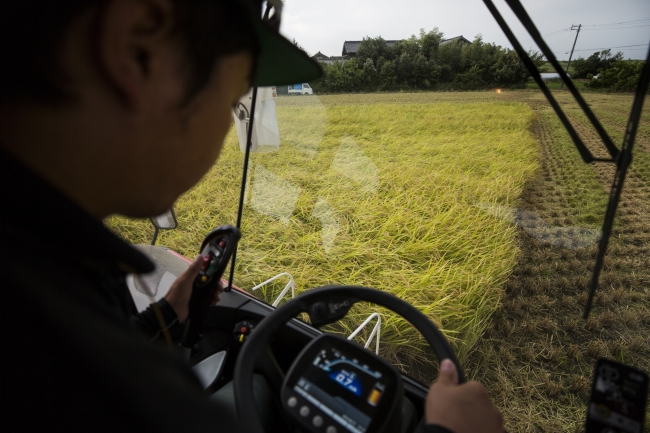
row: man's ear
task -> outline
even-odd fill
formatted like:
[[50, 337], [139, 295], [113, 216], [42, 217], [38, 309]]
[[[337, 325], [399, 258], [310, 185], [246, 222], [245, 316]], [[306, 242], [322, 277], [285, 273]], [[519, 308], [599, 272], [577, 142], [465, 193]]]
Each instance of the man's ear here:
[[162, 51], [170, 48], [169, 37], [174, 25], [175, 16], [172, 4], [167, 0], [109, 0], [100, 11], [97, 24], [98, 62], [104, 76], [130, 109], [138, 110], [145, 105], [148, 93], [147, 89], [151, 76], [153, 62], [160, 63], [160, 58], [169, 59]]

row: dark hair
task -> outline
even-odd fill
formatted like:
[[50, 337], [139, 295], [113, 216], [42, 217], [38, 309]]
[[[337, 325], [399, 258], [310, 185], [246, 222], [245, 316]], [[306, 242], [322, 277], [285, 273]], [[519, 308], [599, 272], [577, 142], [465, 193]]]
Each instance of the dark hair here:
[[[109, 0], [2, 0], [0, 7], [0, 104], [11, 104], [29, 100], [48, 103], [58, 103], [70, 100], [71, 96], [66, 87], [68, 80], [59, 62], [59, 56], [65, 31], [74, 20], [91, 7], [101, 7]], [[176, 22], [175, 33], [184, 44], [192, 73], [187, 90], [186, 100], [190, 99], [207, 84], [218, 57], [248, 50], [256, 56], [259, 48], [256, 37], [246, 9], [236, 0], [170, 0], [175, 8]]]

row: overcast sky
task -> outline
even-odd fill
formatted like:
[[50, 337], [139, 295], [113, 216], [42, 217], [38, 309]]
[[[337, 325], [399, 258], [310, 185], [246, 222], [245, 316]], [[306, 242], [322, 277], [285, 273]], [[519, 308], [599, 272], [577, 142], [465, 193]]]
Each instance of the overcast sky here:
[[[511, 48], [505, 36], [481, 0], [285, 0], [281, 32], [290, 39], [294, 38], [311, 56], [319, 51], [328, 56], [340, 56], [344, 40], [360, 40], [366, 36], [372, 37], [381, 36], [386, 40], [407, 38], [423, 27], [427, 32], [436, 26], [447, 37], [463, 36], [470, 40], [480, 33], [485, 41]], [[605, 48], [612, 48], [612, 53], [622, 50], [625, 58], [640, 59], [645, 58], [650, 40], [650, 0], [521, 0], [524, 6], [558, 59], [567, 60], [577, 32], [567, 30], [573, 25], [582, 24], [573, 58], [586, 57]], [[506, 19], [524, 47], [536, 49], [531, 39], [520, 25], [503, 0], [493, 0]]]

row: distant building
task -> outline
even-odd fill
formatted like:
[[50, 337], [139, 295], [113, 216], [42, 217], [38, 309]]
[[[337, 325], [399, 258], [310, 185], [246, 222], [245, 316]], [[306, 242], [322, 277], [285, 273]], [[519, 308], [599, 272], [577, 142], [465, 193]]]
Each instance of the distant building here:
[[[362, 41], [345, 41], [343, 47], [341, 56], [327, 56], [320, 52], [320, 51], [313, 56], [311, 58], [321, 63], [331, 64], [337, 61], [343, 63], [356, 56], [358, 48]], [[441, 40], [440, 45], [442, 45], [453, 42], [457, 42], [463, 44], [471, 44], [471, 41], [461, 36]], [[396, 43], [402, 40], [385, 40], [387, 47], [393, 47]]]
[[330, 58], [319, 51], [315, 55], [311, 56], [312, 59], [318, 61], [327, 60]]
[[459, 36], [447, 39], [443, 39], [441, 40], [439, 45], [442, 45], [447, 44], [453, 42], [458, 42], [462, 44], [472, 44], [470, 43], [472, 42], [465, 38], [461, 35]]
[[[344, 57], [355, 57], [358, 48], [362, 41], [345, 41], [343, 46], [342, 55]], [[385, 40], [388, 47], [394, 46], [400, 40]]]
[[350, 59], [348, 57], [340, 56], [332, 56], [330, 57], [325, 55], [319, 51], [319, 52], [312, 56], [310, 57], [313, 59], [319, 62], [319, 63], [332, 64], [336, 62], [344, 63]]

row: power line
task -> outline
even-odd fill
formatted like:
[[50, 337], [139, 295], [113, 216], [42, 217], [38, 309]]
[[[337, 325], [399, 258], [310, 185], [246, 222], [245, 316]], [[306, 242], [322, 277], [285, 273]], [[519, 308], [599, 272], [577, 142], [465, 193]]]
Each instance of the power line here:
[[[610, 23], [592, 24], [582, 25], [582, 30], [585, 31], [610, 30], [627, 29], [635, 28], [650, 27], [650, 17], [640, 19], [620, 22]], [[574, 28], [572, 27], [558, 30], [542, 35], [544, 38], [556, 36], [564, 32], [569, 32]], [[618, 48], [623, 48], [648, 45], [646, 44], [640, 44], [634, 45], [616, 47], [602, 48], [596, 48], [578, 49], [574, 51], [585, 51]], [[521, 43], [525, 43], [534, 38], [529, 38], [521, 41]], [[567, 37], [562, 40], [554, 44], [555, 46], [569, 38]], [[563, 51], [554, 51], [554, 53], [567, 53]], [[634, 25], [630, 26], [629, 24], [639, 24], [641, 23], [645, 23], [641, 25]], [[628, 49], [627, 51], [638, 50], [636, 49]], [[583, 28], [585, 27], [596, 27], [594, 28]]]
[[595, 48], [591, 48], [575, 50], [576, 51], [582, 51], [597, 50], [601, 50], [617, 48], [625, 48], [642, 46], [646, 46], [649, 44], [636, 44], [634, 45], [621, 46], [611, 47]]
[[[594, 51], [610, 49], [619, 48], [625, 48], [642, 46], [646, 46], [649, 44], [637, 44], [633, 45], [624, 46], [610, 47], [592, 48], [582, 49], [577, 49], [574, 51]], [[562, 53], [566, 54], [566, 51], [554, 51], [554, 53]], [[641, 49], [629, 49], [625, 51], [639, 50], [643, 50]]]
[[556, 35], [561, 33], [566, 32], [570, 30], [570, 28], [566, 28], [553, 32], [543, 35], [542, 36], [544, 37]]
[[[628, 51], [647, 51], [646, 49], [642, 48], [630, 48], [632, 49], [628, 49], [624, 50], [627, 52]], [[555, 51], [552, 53], [559, 54], [568, 54], [568, 52], [566, 51]], [[578, 51], [580, 50], [576, 50], [574, 51]]]
[[[569, 33], [561, 40], [552, 44], [549, 44], [551, 47], [555, 47], [562, 44], [563, 43], [569, 39], [572, 38], [573, 35]], [[548, 42], [546, 43], [548, 44]]]
[[646, 24], [648, 25], [633, 26], [627, 27], [617, 27], [601, 28], [583, 29], [586, 31], [595, 31], [608, 30], [612, 30], [629, 29], [634, 28], [649, 27], [650, 25], [650, 24]]
[[[582, 28], [582, 31], [588, 31], [611, 30], [628, 29], [633, 28], [650, 27], [650, 22], [649, 24], [637, 26], [620, 27], [602, 28], [596, 28], [588, 29]], [[571, 28], [565, 28], [563, 29], [546, 34], [542, 35], [542, 37], [552, 37], [571, 30]], [[632, 21], [620, 23], [620, 24], [627, 23], [631, 23], [643, 21], [650, 21], [650, 18], [646, 19]], [[569, 38], [567, 36], [566, 38], [554, 44], [557, 45]], [[599, 25], [589, 25], [592, 26], [599, 26], [614, 25], [612, 24], [603, 24]], [[529, 39], [522, 40], [521, 43], [524, 43], [534, 38], [527, 38]], [[587, 51], [592, 49], [580, 49], [574, 51]], [[624, 48], [622, 47], [610, 47], [613, 48]], [[598, 49], [608, 49], [606, 48], [595, 48]], [[558, 51], [554, 53], [559, 53]]]
[[583, 26], [588, 27], [592, 27], [609, 26], [622, 25], [635, 23], [647, 21], [650, 21], [650, 18], [646, 18], [642, 19], [634, 20], [630, 21], [627, 21], [615, 23], [595, 24], [590, 25], [588, 24]]
[[[559, 30], [542, 35], [542, 37], [545, 37], [554, 36], [564, 32], [567, 32], [571, 29], [569, 28], [565, 28]], [[528, 41], [533, 40], [533, 37], [522, 40], [520, 43], [524, 43]]]

